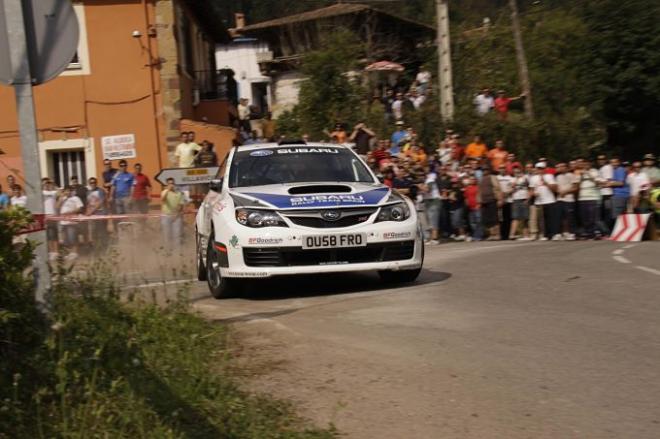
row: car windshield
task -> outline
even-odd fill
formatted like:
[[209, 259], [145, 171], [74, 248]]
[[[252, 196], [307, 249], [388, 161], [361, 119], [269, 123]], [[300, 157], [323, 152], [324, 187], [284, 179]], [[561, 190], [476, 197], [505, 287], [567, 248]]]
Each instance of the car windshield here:
[[289, 183], [320, 182], [357, 182], [374, 183], [374, 179], [362, 161], [351, 152], [342, 148], [330, 147], [292, 146], [288, 147], [257, 149], [236, 152], [233, 158], [229, 178], [229, 187], [242, 187]]

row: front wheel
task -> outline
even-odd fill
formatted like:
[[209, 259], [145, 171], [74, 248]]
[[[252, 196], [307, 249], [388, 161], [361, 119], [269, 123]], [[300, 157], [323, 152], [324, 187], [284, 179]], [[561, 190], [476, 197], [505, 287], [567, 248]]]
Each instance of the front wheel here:
[[214, 236], [212, 233], [208, 239], [207, 250], [207, 255], [205, 267], [206, 269], [206, 277], [210, 292], [213, 297], [217, 299], [221, 299], [231, 297], [231, 292], [236, 290], [237, 286], [237, 281], [233, 279], [223, 278], [220, 272], [220, 266], [218, 252], [214, 247]]

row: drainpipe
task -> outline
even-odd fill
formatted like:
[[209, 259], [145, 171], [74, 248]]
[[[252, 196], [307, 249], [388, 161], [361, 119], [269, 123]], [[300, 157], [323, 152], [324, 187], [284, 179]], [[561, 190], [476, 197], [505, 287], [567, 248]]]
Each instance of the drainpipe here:
[[163, 168], [161, 152], [161, 141], [159, 133], [158, 114], [158, 107], [156, 97], [155, 83], [153, 73], [154, 66], [155, 66], [152, 53], [152, 31], [151, 24], [149, 21], [149, 14], [147, 0], [142, 0], [143, 10], [144, 8], [145, 27], [147, 39], [147, 47], [148, 57], [149, 75], [151, 91], [151, 96], [153, 116], [156, 139], [156, 144], [159, 170]]

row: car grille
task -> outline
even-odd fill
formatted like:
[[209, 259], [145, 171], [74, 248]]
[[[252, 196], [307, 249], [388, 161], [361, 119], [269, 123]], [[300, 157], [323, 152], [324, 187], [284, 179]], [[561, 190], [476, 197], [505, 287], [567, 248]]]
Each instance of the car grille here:
[[370, 244], [364, 247], [304, 250], [300, 247], [243, 247], [244, 262], [247, 266], [260, 267], [329, 265], [342, 264], [394, 261], [411, 259], [414, 254], [414, 240], [385, 243]]
[[377, 208], [358, 208], [354, 209], [336, 209], [341, 216], [338, 220], [330, 221], [323, 218], [323, 210], [315, 211], [292, 211], [282, 212], [282, 215], [285, 216], [295, 224], [306, 227], [315, 228], [342, 228], [352, 226], [366, 222], [373, 213], [376, 212]]

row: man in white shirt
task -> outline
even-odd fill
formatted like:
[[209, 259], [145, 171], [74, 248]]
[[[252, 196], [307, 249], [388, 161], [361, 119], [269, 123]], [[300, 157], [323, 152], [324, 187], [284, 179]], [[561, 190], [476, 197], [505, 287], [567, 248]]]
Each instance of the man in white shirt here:
[[557, 210], [555, 193], [557, 190], [557, 185], [553, 174], [545, 174], [546, 166], [542, 161], [535, 164], [534, 175], [530, 177], [529, 185], [535, 196], [535, 205], [542, 207], [545, 230], [545, 236], [538, 239], [545, 240], [549, 239], [556, 240], [561, 240]]
[[641, 172], [642, 163], [638, 161], [632, 163], [631, 170], [627, 177], [626, 182], [630, 188], [630, 194], [631, 206], [635, 213], [639, 213], [640, 203], [644, 195], [651, 187], [650, 181], [647, 174]]
[[[186, 168], [193, 167], [195, 157], [202, 148], [194, 142], [194, 134], [190, 132], [183, 132], [181, 135], [181, 143], [176, 147], [175, 156], [177, 159], [177, 166], [180, 168]], [[191, 140], [191, 134], [193, 134], [193, 138]]]
[[13, 207], [21, 207], [26, 208], [27, 202], [27, 196], [23, 194], [22, 187], [17, 184], [13, 184], [12, 189], [12, 196], [10, 200], [10, 205]]
[[425, 101], [426, 100], [426, 96], [422, 94], [419, 94], [417, 90], [413, 89], [410, 93], [410, 100], [413, 104], [415, 110], [419, 110], [421, 106]]
[[578, 159], [578, 168], [576, 172], [577, 178], [578, 211], [582, 226], [582, 235], [586, 238], [598, 238], [601, 232], [606, 233], [608, 232], [604, 227], [600, 220], [600, 200], [601, 198], [600, 187], [603, 183], [597, 170], [593, 168], [590, 161], [585, 159]]
[[577, 179], [574, 173], [569, 170], [566, 163], [558, 163], [556, 167], [556, 174], [555, 178], [557, 183], [558, 190], [557, 194], [558, 208], [560, 215], [560, 227], [563, 232], [564, 239], [569, 240], [575, 240], [576, 228], [576, 202], [575, 195], [577, 188]]
[[421, 69], [416, 76], [416, 84], [418, 92], [423, 95], [426, 95], [427, 90], [429, 85], [431, 81], [431, 73], [423, 65]]
[[[64, 216], [69, 215], [73, 216], [82, 212], [84, 206], [80, 198], [76, 195], [75, 188], [67, 186], [63, 195], [57, 203], [60, 211], [60, 215]], [[65, 240], [64, 244], [70, 248], [70, 252], [65, 259], [72, 260], [78, 258], [78, 224], [74, 221], [65, 221], [67, 220], [59, 222], [62, 226]]]
[[396, 94], [396, 98], [392, 104], [392, 113], [396, 121], [400, 121], [403, 117], [403, 94], [399, 92], [399, 93]]
[[504, 201], [501, 207], [500, 234], [502, 240], [506, 240], [510, 239], [510, 233], [512, 218], [513, 189], [514, 177], [507, 172], [506, 165], [502, 164], [497, 169], [498, 173], [497, 177], [503, 196]]
[[606, 184], [614, 179], [613, 168], [605, 155], [599, 155], [597, 158], [598, 171], [600, 180], [603, 184], [600, 189], [601, 197], [601, 204], [600, 219], [610, 230], [613, 222], [612, 215], [612, 203], [613, 189]]
[[473, 102], [476, 108], [476, 112], [480, 115], [484, 115], [491, 111], [494, 106], [494, 99], [490, 93], [489, 88], [485, 88], [474, 98]]

